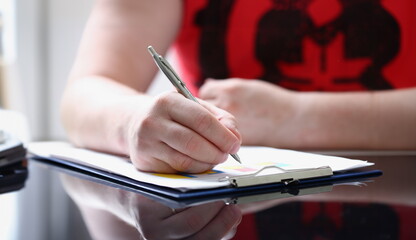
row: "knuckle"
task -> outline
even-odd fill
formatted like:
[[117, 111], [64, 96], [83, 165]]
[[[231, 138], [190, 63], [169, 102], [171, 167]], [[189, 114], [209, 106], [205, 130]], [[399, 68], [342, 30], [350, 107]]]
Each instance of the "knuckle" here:
[[156, 124], [155, 118], [154, 120], [152, 117], [146, 117], [142, 120], [141, 125], [139, 130], [139, 134], [142, 133], [146, 133], [148, 129], [149, 130], [154, 129]]
[[185, 152], [195, 152], [199, 150], [200, 145], [196, 140], [191, 134], [187, 134], [183, 136], [183, 141]]
[[171, 97], [170, 93], [161, 93], [156, 99], [154, 103], [154, 106], [157, 108], [166, 108], [170, 105], [172, 101], [171, 102]]
[[176, 170], [186, 172], [190, 170], [193, 164], [193, 160], [192, 160], [188, 158], [185, 157], [181, 158], [178, 162], [178, 169]]
[[234, 97], [230, 97], [232, 96], [236, 96], [239, 95], [234, 93], [228, 92], [227, 92], [221, 97], [220, 101], [218, 101], [216, 102], [216, 106], [221, 109], [226, 111], [227, 112], [232, 112], [231, 110], [235, 109], [237, 107], [237, 103]]
[[221, 150], [228, 153], [231, 151], [234, 146], [235, 142], [234, 139], [223, 138], [226, 139], [227, 139], [223, 145], [221, 146]]
[[147, 142], [152, 140], [153, 139], [152, 135], [153, 136], [152, 132], [156, 131], [154, 130], [160, 128], [159, 123], [157, 120], [151, 117], [147, 117], [145, 118], [144, 118], [140, 124], [140, 125], [136, 131], [134, 131], [134, 135], [133, 138], [136, 139], [136, 144], [140, 145]]
[[224, 110], [231, 112], [233, 112], [236, 108], [237, 107], [235, 102], [228, 98], [227, 99], [223, 99], [225, 100], [221, 102], [218, 104], [218, 107]]
[[195, 122], [197, 130], [203, 132], [209, 130], [213, 123], [213, 118], [210, 114], [206, 113], [200, 113], [202, 114], [198, 114], [195, 118]]
[[181, 162], [183, 158], [182, 154], [176, 153], [178, 152], [174, 152], [170, 154], [170, 157], [171, 163], [168, 164], [170, 165], [177, 170], [179, 169], [177, 169], [178, 167], [176, 166], [180, 165], [179, 163]]
[[239, 80], [235, 79], [233, 79], [228, 82], [230, 84], [228, 84], [224, 87], [224, 91], [229, 94], [236, 93], [239, 91], [239, 85], [240, 87]]
[[135, 168], [142, 171], [146, 171], [150, 169], [150, 167], [147, 160], [144, 157], [134, 156], [130, 158]]

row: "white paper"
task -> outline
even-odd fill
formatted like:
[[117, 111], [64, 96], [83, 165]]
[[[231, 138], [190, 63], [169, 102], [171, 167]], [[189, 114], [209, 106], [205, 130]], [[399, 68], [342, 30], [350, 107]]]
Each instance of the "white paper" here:
[[43, 157], [53, 157], [85, 165], [127, 177], [139, 181], [177, 189], [184, 191], [195, 189], [202, 189], [222, 187], [230, 185], [228, 181], [220, 181], [218, 180], [227, 176], [231, 177], [256, 173], [259, 170], [267, 166], [277, 166], [286, 170], [314, 168], [329, 166], [334, 171], [341, 171], [373, 165], [374, 164], [365, 161], [355, 160], [339, 157], [315, 154], [296, 151], [264, 147], [241, 147], [238, 153], [241, 159], [242, 164], [237, 163], [231, 156], [225, 163], [218, 165], [211, 171], [201, 174], [162, 174], [143, 172], [137, 170], [133, 165], [128, 158], [107, 154], [97, 152], [85, 149], [76, 148], [65, 142], [35, 142], [28, 145], [29, 152], [35, 155]]

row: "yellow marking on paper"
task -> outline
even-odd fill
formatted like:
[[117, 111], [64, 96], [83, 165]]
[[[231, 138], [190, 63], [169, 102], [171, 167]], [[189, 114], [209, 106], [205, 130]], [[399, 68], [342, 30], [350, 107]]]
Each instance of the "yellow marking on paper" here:
[[277, 163], [273, 162], [262, 162], [260, 163], [256, 163], [256, 165], [263, 166], [274, 165]]
[[176, 174], [166, 174], [152, 173], [153, 175], [166, 178], [179, 179], [187, 179], [192, 178], [192, 177]]
[[222, 166], [222, 169], [230, 169], [234, 170], [243, 168], [245, 168], [240, 165], [231, 165], [229, 166]]

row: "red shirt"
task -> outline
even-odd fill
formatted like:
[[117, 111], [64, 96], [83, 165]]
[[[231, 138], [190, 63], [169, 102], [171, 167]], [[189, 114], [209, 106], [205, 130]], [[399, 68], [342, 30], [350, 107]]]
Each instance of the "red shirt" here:
[[256, 0], [184, 0], [184, 16], [181, 31], [175, 43], [182, 75], [192, 92], [197, 93], [198, 88], [206, 78], [223, 79], [233, 77], [248, 79], [259, 79], [277, 84], [290, 89], [305, 91], [345, 91], [378, 90], [396, 88], [404, 88], [416, 86], [416, 72], [412, 70], [416, 65], [416, 2], [412, 0]]
[[[416, 0], [218, 0], [184, 0], [184, 16], [182, 26], [175, 45], [182, 76], [191, 91], [195, 94], [206, 78], [222, 79], [235, 77], [247, 79], [259, 79], [277, 84], [290, 89], [302, 91], [360, 91], [415, 87], [416, 80]], [[237, 232], [236, 239], [268, 239], [278, 233], [281, 237], [299, 235], [297, 239], [356, 239], [360, 236], [364, 239], [372, 234], [374, 230], [385, 229], [383, 237], [399, 236], [403, 239], [414, 239], [413, 217], [416, 209], [412, 207], [370, 204], [364, 207], [359, 204], [329, 203], [320, 203], [321, 208], [329, 211], [316, 211], [316, 203], [290, 203], [259, 213], [245, 216]], [[325, 224], [320, 232], [310, 232], [309, 225], [318, 223], [314, 219], [333, 219], [335, 224], [328, 230]], [[349, 231], [356, 226], [354, 220], [358, 217], [363, 217], [363, 221], [376, 224], [359, 231]], [[384, 224], [378, 225], [378, 219], [382, 219]], [[347, 213], [354, 217], [345, 216], [339, 213]], [[271, 223], [272, 227], [261, 227]], [[364, 229], [370, 235], [362, 234]], [[289, 211], [286, 215], [282, 214], [285, 210]], [[357, 236], [349, 236], [351, 232]]]

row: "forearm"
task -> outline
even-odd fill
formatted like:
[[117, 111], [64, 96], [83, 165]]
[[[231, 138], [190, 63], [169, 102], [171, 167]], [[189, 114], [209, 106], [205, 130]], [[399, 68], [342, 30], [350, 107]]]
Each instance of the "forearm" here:
[[298, 126], [297, 130], [293, 127], [295, 139], [299, 148], [359, 149], [416, 149], [416, 89], [408, 89], [404, 90], [399, 90], [372, 92], [338, 93], [300, 93], [298, 100], [296, 114], [290, 124]]
[[62, 122], [67, 132], [69, 138], [75, 145], [105, 151], [121, 154], [128, 154], [127, 137], [127, 129], [129, 125], [129, 121], [133, 116], [138, 117], [145, 112], [146, 107], [151, 100], [150, 97], [144, 95], [130, 88], [105, 78], [96, 76], [98, 77], [87, 77], [70, 82], [62, 100], [61, 113]]
[[157, 0], [143, 1], [127, 0], [123, 1], [111, 0], [102, 0], [95, 3], [84, 32], [66, 91], [62, 101], [61, 116], [69, 137], [71, 141], [80, 146], [118, 153], [127, 154], [125, 130], [132, 115], [139, 118], [151, 99], [143, 94], [151, 83], [156, 73], [157, 68], [147, 50], [147, 46], [151, 44], [158, 48], [161, 53], [166, 53], [175, 38], [181, 22], [182, 5], [180, 0], [170, 1]]

